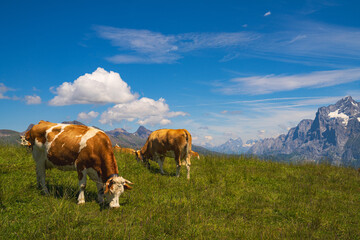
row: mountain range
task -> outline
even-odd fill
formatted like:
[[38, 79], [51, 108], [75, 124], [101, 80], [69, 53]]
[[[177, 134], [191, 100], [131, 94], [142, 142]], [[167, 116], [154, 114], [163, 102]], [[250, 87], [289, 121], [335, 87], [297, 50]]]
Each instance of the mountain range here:
[[243, 154], [247, 152], [250, 148], [251, 146], [257, 142], [257, 140], [249, 140], [244, 144], [241, 138], [240, 137], [236, 139], [234, 139], [230, 138], [227, 142], [218, 146], [207, 146], [207, 148], [211, 150], [219, 153], [232, 154]]
[[[148, 137], [152, 132], [152, 131], [148, 129], [141, 125], [136, 132], [132, 133], [127, 132], [125, 129], [119, 128], [109, 131], [104, 131], [109, 137], [113, 145], [118, 145], [122, 147], [128, 148], [139, 149], [144, 145]], [[24, 135], [26, 131], [32, 128], [35, 124], [30, 124], [25, 131], [21, 132], [10, 130], [4, 129], [0, 129], [0, 144], [20, 144], [20, 135]], [[197, 145], [192, 145], [192, 150], [204, 155], [213, 154], [218, 154], [205, 148]], [[86, 125], [78, 121], [74, 120], [75, 121], [65, 121], [61, 123], [67, 124]], [[92, 126], [96, 128], [96, 126]]]
[[[333, 104], [325, 107], [320, 107], [316, 113], [315, 120], [307, 119], [301, 120], [297, 126], [289, 130], [287, 134], [283, 134], [275, 138], [268, 138], [260, 140], [249, 140], [244, 144], [241, 138], [231, 139], [219, 146], [206, 146], [204, 147], [193, 145], [193, 150], [202, 154], [216, 154], [220, 153], [231, 154], [252, 154], [261, 156], [267, 159], [272, 159], [277, 161], [296, 162], [308, 161], [318, 163], [324, 161], [331, 164], [358, 167], [360, 167], [360, 104], [354, 100], [350, 95]], [[141, 126], [133, 133], [129, 133], [125, 129], [119, 128], [106, 132], [112, 141], [113, 145], [117, 144], [123, 147], [139, 149], [143, 146], [152, 131]], [[21, 133], [10, 130], [0, 130], [0, 144], [6, 144], [19, 143], [19, 135], [25, 134], [25, 131]], [[64, 122], [65, 123], [86, 125], [77, 121]], [[27, 131], [34, 125], [30, 124]]]
[[339, 165], [360, 167], [360, 104], [353, 100], [351, 96], [347, 96], [334, 104], [326, 107], [319, 108], [317, 112], [314, 120], [308, 119], [303, 120], [295, 127], [289, 130], [287, 134], [283, 134], [275, 138], [270, 138], [264, 139], [256, 143], [249, 149], [248, 153], [252, 154], [275, 157], [273, 159], [284, 159], [291, 162], [296, 161], [327, 162], [334, 165]]

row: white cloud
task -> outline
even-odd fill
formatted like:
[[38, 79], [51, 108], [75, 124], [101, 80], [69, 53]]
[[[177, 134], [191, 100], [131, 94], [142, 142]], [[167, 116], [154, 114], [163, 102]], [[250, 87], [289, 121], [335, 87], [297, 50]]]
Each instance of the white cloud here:
[[98, 117], [99, 113], [94, 111], [90, 111], [89, 113], [83, 112], [79, 113], [77, 119], [80, 121], [91, 122], [94, 118]]
[[137, 94], [132, 94], [129, 86], [123, 81], [118, 73], [112, 71], [108, 72], [100, 67], [92, 73], [81, 76], [72, 83], [70, 82], [65, 82], [57, 88], [55, 92], [57, 95], [48, 103], [51, 105], [59, 106], [75, 104], [94, 104], [117, 103], [123, 103], [131, 101], [137, 98]]
[[8, 91], [11, 90], [2, 83], [0, 83], [0, 99], [9, 99], [9, 97], [3, 95]]
[[111, 124], [114, 122], [119, 122], [123, 120], [129, 121], [131, 122], [137, 119], [137, 122], [142, 125], [147, 125], [145, 124], [154, 125], [159, 124], [163, 126], [172, 122], [168, 119], [178, 116], [184, 116], [187, 114], [183, 112], [170, 112], [169, 106], [165, 103], [165, 99], [161, 98], [156, 101], [152, 99], [143, 97], [144, 98], [127, 103], [122, 104], [118, 104], [110, 108], [101, 115], [100, 122], [104, 124]]
[[271, 15], [271, 12], [269, 11], [264, 14], [265, 17]]
[[26, 104], [30, 105], [35, 104], [41, 104], [41, 97], [36, 95], [31, 96], [29, 95], [27, 96], [25, 96], [25, 98]]
[[313, 72], [304, 74], [284, 75], [273, 75], [245, 77], [231, 79], [229, 83], [220, 87], [219, 91], [225, 94], [231, 95], [234, 94], [265, 94], [283, 91], [289, 91], [302, 88], [319, 88], [338, 85], [340, 84], [352, 82], [360, 80], [360, 68], [353, 68], [353, 69], [322, 71]]

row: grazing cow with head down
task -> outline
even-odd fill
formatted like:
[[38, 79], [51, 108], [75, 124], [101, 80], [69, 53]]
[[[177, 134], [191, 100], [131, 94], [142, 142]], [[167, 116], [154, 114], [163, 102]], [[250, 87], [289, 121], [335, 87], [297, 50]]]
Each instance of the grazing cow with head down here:
[[163, 163], [167, 152], [170, 151], [174, 152], [175, 160], [177, 168], [176, 172], [176, 176], [179, 177], [180, 169], [181, 165], [181, 161], [184, 160], [187, 168], [187, 178], [190, 179], [190, 155], [192, 140], [191, 134], [185, 129], [162, 129], [154, 131], [150, 134], [145, 144], [141, 150], [136, 151], [136, 155], [137, 159], [142, 161], [146, 163], [149, 168], [149, 164], [148, 160], [150, 159], [158, 162], [160, 169], [161, 173], [164, 174], [163, 167]]
[[124, 148], [120, 147], [117, 143], [114, 147], [114, 152], [126, 153], [127, 154], [136, 155], [135, 153], [136, 151], [134, 149], [130, 148]]
[[200, 157], [199, 154], [196, 152], [191, 150], [190, 155], [192, 156], [190, 157], [197, 158], [199, 161]]
[[84, 191], [86, 186], [87, 174], [96, 183], [98, 191], [98, 199], [99, 203], [104, 203], [104, 194], [109, 202], [110, 208], [119, 207], [119, 197], [124, 191], [124, 189], [132, 189], [129, 185], [131, 182], [118, 175], [118, 169], [109, 137], [101, 130], [90, 127], [79, 125], [53, 123], [45, 121], [41, 121], [26, 132], [24, 145], [29, 145], [32, 149], [32, 154], [36, 164], [37, 183], [41, 187], [45, 194], [49, 193], [45, 183], [45, 169], [56, 167], [61, 170], [76, 170], [78, 175], [80, 190], [78, 198], [78, 204], [84, 204], [85, 200]]

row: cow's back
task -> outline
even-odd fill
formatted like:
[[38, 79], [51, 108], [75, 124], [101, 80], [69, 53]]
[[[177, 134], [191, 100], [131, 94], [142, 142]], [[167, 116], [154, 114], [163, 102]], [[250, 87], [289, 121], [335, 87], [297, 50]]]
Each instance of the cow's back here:
[[162, 129], [152, 132], [149, 137], [146, 144], [145, 144], [148, 149], [152, 154], [155, 152], [162, 154], [164, 154], [168, 151], [182, 151], [186, 148], [189, 148], [189, 152], [191, 149], [191, 136], [189, 132], [185, 129]]

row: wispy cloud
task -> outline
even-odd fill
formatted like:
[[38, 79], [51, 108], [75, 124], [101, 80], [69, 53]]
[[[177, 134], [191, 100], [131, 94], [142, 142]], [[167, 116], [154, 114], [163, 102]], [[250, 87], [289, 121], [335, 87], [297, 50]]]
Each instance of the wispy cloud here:
[[360, 80], [360, 68], [354, 68], [352, 69], [324, 71], [320, 71], [303, 74], [287, 75], [274, 75], [243, 77], [231, 79], [230, 81], [219, 88], [218, 91], [224, 94], [232, 95], [235, 94], [248, 94], [250, 95], [265, 94], [284, 91], [288, 91], [303, 88], [319, 88], [338, 85], [341, 84]]
[[170, 34], [164, 34], [147, 30], [143, 30], [119, 28], [104, 26], [96, 26], [95, 29], [99, 36], [104, 39], [110, 40], [112, 45], [118, 47], [121, 53], [107, 58], [110, 61], [114, 63], [172, 63], [181, 58], [182, 58], [184, 53], [201, 49], [224, 48], [245, 45], [250, 42], [259, 37], [258, 34], [247, 32], [221, 33], [188, 33], [172, 35]]
[[[269, 58], [279, 61], [289, 61], [301, 63], [306, 63], [310, 62], [324, 65], [323, 61], [329, 64], [343, 64], [344, 59], [360, 61], [360, 29], [333, 25], [309, 21], [296, 21], [290, 20], [278, 25], [281, 30], [265, 33], [248, 31], [232, 32], [204, 33], [191, 33], [167, 34], [146, 30], [119, 28], [104, 26], [97, 26], [94, 28], [99, 37], [110, 41], [113, 46], [118, 47], [118, 52], [111, 56], [105, 57], [109, 61], [115, 63], [174, 63], [178, 60], [185, 57], [188, 52], [212, 49], [223, 49], [225, 57], [220, 61], [229, 61], [239, 57]], [[264, 16], [268, 16], [272, 13], [268, 12]]]
[[355, 60], [360, 61], [360, 29], [326, 24], [310, 21], [291, 21], [286, 26], [285, 24], [282, 31], [264, 34], [260, 41], [253, 45], [256, 46], [258, 57], [269, 57], [269, 56], [282, 58], [284, 60], [290, 59], [290, 60], [318, 62], [324, 62], [341, 64], [346, 58], [352, 62]]

